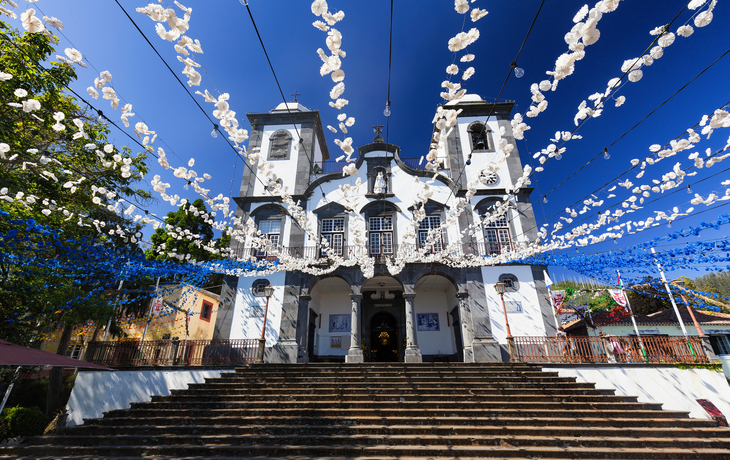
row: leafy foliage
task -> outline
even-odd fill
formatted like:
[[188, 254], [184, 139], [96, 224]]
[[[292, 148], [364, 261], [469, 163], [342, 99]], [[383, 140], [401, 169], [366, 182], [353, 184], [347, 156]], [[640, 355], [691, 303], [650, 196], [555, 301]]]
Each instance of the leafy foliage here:
[[698, 290], [708, 292], [716, 293], [724, 297], [730, 297], [730, 272], [726, 271], [724, 272], [712, 272], [700, 277], [694, 279], [693, 281]]
[[16, 406], [11, 408], [5, 408], [0, 416], [0, 439], [5, 439], [20, 436], [33, 436], [42, 434], [48, 422], [48, 418], [39, 408], [34, 406], [29, 408]]
[[[139, 227], [119, 212], [119, 206], [130, 208], [137, 204], [146, 203], [151, 197], [150, 192], [134, 187], [147, 171], [145, 152], [133, 156], [129, 149], [118, 150], [106, 142], [109, 130], [66, 92], [65, 86], [77, 77], [72, 66], [49, 61], [55, 50], [47, 37], [41, 33], [19, 33], [0, 21], [0, 69], [14, 77], [0, 83], [0, 101], [38, 100], [40, 108], [31, 112], [6, 104], [0, 105], [0, 139], [10, 147], [6, 159], [0, 159], [0, 187], [10, 199], [2, 200], [2, 212], [14, 220], [0, 219], [0, 245], [5, 256], [0, 259], [0, 336], [19, 344], [29, 344], [39, 331], [60, 321], [71, 325], [90, 319], [105, 321], [112, 313], [104, 286], [111, 280], [94, 278], [94, 268], [77, 259], [70, 263], [69, 252], [56, 243], [60, 238], [85, 247], [122, 245], [126, 248], [138, 251]], [[59, 262], [51, 268], [32, 262], [40, 257]], [[25, 233], [17, 229], [19, 221], [26, 223]], [[58, 311], [62, 306], [75, 303], [74, 308]], [[78, 128], [75, 119], [83, 123], [83, 135]], [[35, 232], [38, 238], [30, 240], [29, 233]], [[62, 114], [61, 122], [53, 118]], [[52, 235], [47, 229], [58, 230]]]

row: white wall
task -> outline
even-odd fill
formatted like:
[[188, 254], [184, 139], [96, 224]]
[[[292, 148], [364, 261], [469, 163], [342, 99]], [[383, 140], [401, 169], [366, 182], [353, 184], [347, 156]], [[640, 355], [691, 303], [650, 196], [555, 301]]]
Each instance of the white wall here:
[[514, 274], [519, 280], [519, 290], [515, 292], [505, 292], [504, 297], [505, 303], [509, 301], [520, 301], [522, 308], [522, 313], [508, 313], [510, 328], [513, 336], [547, 336], [540, 308], [540, 304], [530, 266], [502, 266], [500, 267], [481, 267], [493, 336], [499, 343], [506, 344], [506, 330], [504, 322], [504, 315], [501, 300], [494, 287], [498, 281], [501, 274]]
[[447, 316], [453, 305], [449, 304], [446, 291], [442, 290], [438, 290], [418, 289], [414, 301], [414, 306], [415, 314], [432, 313], [437, 313], [439, 318], [439, 331], [416, 331], [417, 339], [419, 348], [422, 354], [451, 354], [456, 352], [455, 339], [453, 335], [453, 327], [448, 326]]
[[[479, 173], [489, 165], [496, 158], [503, 155], [499, 152], [498, 146], [501, 138], [497, 119], [490, 119], [488, 126], [491, 132], [495, 148], [495, 152], [474, 152], [471, 159], [472, 163], [466, 170], [466, 176], [469, 182], [477, 180]], [[474, 122], [484, 123], [485, 116], [479, 117], [459, 117], [457, 126], [461, 142], [461, 147], [464, 157], [462, 161], [466, 161], [468, 155], [471, 151], [471, 135], [468, 131], [469, 125]], [[502, 188], [507, 188], [513, 186], [506, 162], [494, 164], [500, 167], [497, 173], [499, 177], [499, 182], [495, 185], [490, 187], [479, 183], [477, 189]], [[512, 154], [517, 154], [515, 149]]]
[[661, 402], [664, 410], [688, 411], [690, 417], [706, 419], [710, 418], [704, 409], [697, 403], [695, 399], [708, 399], [730, 420], [730, 386], [722, 373], [704, 369], [681, 369], [670, 367], [612, 367], [600, 368], [582, 367], [564, 368], [544, 367], [543, 372], [557, 371], [561, 377], [576, 377], [578, 382], [588, 382], [595, 383], [597, 389], [615, 389], [617, 395], [636, 396], [639, 402]]
[[[301, 125], [274, 125], [265, 127], [262, 134], [261, 153], [261, 158], [268, 159], [270, 142], [269, 139], [271, 135], [280, 130], [287, 131], [292, 137], [289, 158], [288, 160], [277, 160], [271, 161], [274, 167], [273, 171], [277, 177], [282, 179], [284, 186], [288, 186], [290, 194], [293, 190], [293, 186], [296, 182], [296, 176], [298, 157], [298, 152], [296, 149], [298, 145], [297, 129], [301, 130]], [[256, 180], [254, 186], [254, 196], [260, 196], [268, 195], [262, 183], [262, 181]]]
[[221, 373], [234, 372], [234, 370], [156, 370], [106, 371], [87, 371], [80, 368], [67, 407], [68, 413], [67, 426], [83, 425], [83, 418], [101, 418], [105, 412], [117, 409], [129, 409], [131, 402], [149, 402], [152, 395], [169, 395], [171, 389], [186, 389], [190, 383], [204, 383], [206, 378], [219, 378]]
[[[351, 314], [352, 303], [350, 297], [350, 289], [337, 290], [320, 291], [318, 302], [318, 309], [321, 316], [321, 324], [319, 317], [317, 320], [318, 327], [315, 331], [318, 336], [318, 341], [317, 346], [318, 350], [317, 355], [328, 356], [346, 356], [351, 344], [350, 336], [351, 332], [329, 332], [329, 315], [336, 314]], [[330, 337], [341, 337], [341, 348], [332, 348]]]
[[[230, 335], [229, 339], [249, 339], [260, 338], [263, 322], [263, 317], [251, 317], [251, 305], [258, 305], [264, 308], [266, 303], [266, 297], [254, 297], [251, 290], [252, 283], [260, 277], [241, 276], [239, 279]], [[266, 346], [270, 347], [274, 345], [278, 339], [282, 312], [282, 302], [284, 291], [285, 272], [278, 272], [259, 278], [266, 278], [274, 288], [274, 293], [270, 299], [268, 308], [267, 321]]]

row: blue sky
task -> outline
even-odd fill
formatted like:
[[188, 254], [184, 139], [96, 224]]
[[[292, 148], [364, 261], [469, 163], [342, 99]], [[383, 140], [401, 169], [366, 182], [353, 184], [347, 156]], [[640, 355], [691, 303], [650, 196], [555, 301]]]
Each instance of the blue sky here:
[[[616, 95], [626, 96], [626, 103], [618, 109], [609, 103], [601, 116], [588, 122], [578, 132], [584, 139], [570, 142], [561, 162], [552, 161], [533, 179], [535, 212], [539, 224], [628, 169], [630, 159], [647, 157], [650, 144], [665, 144], [730, 100], [730, 56], [722, 59], [610, 149], [610, 161], [599, 157], [541, 202], [541, 197], [614, 141], [729, 49], [730, 4], [722, 1], [715, 8], [713, 22], [687, 38], [678, 37], [659, 60], [645, 70], [641, 81], [624, 85]], [[222, 139], [210, 137], [212, 126], [114, 1], [84, 0], [41, 0], [36, 3], [19, 2], [22, 11], [28, 5], [65, 22], [58, 51], [75, 46], [95, 68], [79, 69], [74, 89], [83, 95], [101, 70], [111, 71], [112, 83], [123, 103], [133, 103], [135, 114], [160, 135], [155, 145], [163, 147], [179, 165], [194, 157], [196, 171], [213, 175], [212, 194], [236, 192], [244, 166]], [[537, 0], [502, 2], [479, 0], [473, 4], [490, 12], [475, 24], [454, 11], [453, 0], [398, 1], [394, 8], [389, 142], [401, 146], [402, 156], [418, 158], [426, 154], [433, 127], [431, 123], [448, 65], [454, 60], [446, 41], [464, 28], [478, 27], [482, 35], [468, 50], [475, 55], [476, 74], [464, 84], [468, 91], [492, 101], [497, 95], [541, 2]], [[532, 128], [517, 145], [524, 165], [532, 161], [532, 153], [546, 147], [557, 130], [568, 131], [574, 128], [573, 117], [580, 102], [595, 92], [604, 91], [609, 79], [620, 76], [623, 61], [640, 56], [654, 38], [648, 32], [671, 21], [687, 2], [672, 0], [623, 0], [615, 12], [604, 15], [598, 26], [601, 36], [597, 43], [586, 48], [586, 58], [576, 64], [575, 74], [560, 82], [556, 92], [547, 91], [548, 109], [536, 119], [526, 119]], [[230, 104], [245, 128], [250, 128], [244, 113], [269, 111], [282, 101], [245, 7], [236, 0], [190, 1], [181, 3], [193, 9], [188, 36], [200, 40], [205, 54], [197, 56], [204, 79], [199, 89], [231, 94]], [[350, 133], [354, 147], [372, 141], [372, 124], [386, 122], [382, 112], [387, 98], [389, 12], [391, 2], [376, 0], [367, 2], [329, 1], [330, 11], [343, 10], [346, 18], [335, 26], [343, 35], [345, 83], [346, 113], [357, 120]], [[249, 5], [287, 100], [296, 89], [302, 104], [320, 111], [324, 124], [336, 125], [337, 110], [328, 107], [332, 79], [318, 75], [321, 62], [315, 50], [325, 48], [326, 33], [313, 27], [309, 0], [249, 0]], [[522, 79], [510, 77], [499, 100], [515, 100], [515, 110], [524, 114], [530, 105], [530, 85], [546, 78], [557, 57], [568, 50], [563, 38], [573, 25], [573, 17], [585, 1], [546, 1], [517, 62], [526, 72]], [[119, 0], [175, 72], [185, 81], [171, 44], [157, 37], [152, 20], [134, 11], [146, 2]], [[664, 225], [634, 236], [588, 248], [586, 252], [612, 250], [668, 233]], [[658, 201], [650, 209], [688, 208], [691, 196], [682, 192]], [[691, 187], [702, 195], [724, 188], [719, 185], [729, 174], [722, 174]], [[173, 192], [188, 197], [181, 182], [154, 164], [150, 176], [161, 173], [164, 181], [173, 183]], [[728, 209], [723, 207], [676, 223], [674, 228], [714, 218]], [[647, 179], [662, 174], [677, 160], [689, 164], [684, 152], [647, 172]], [[697, 147], [716, 149], [724, 145], [729, 134], [720, 130]], [[120, 119], [105, 100], [91, 101], [113, 120]], [[669, 29], [673, 32], [690, 19], [693, 12], [684, 11]], [[725, 161], [689, 180], [689, 184], [725, 168]], [[130, 143], [124, 134], [113, 131], [110, 140], [122, 146]], [[330, 152], [338, 157], [334, 134], [326, 132]], [[164, 202], [151, 208], [161, 216], [172, 209]], [[717, 238], [727, 231], [703, 233], [703, 238]], [[211, 105], [194, 95], [210, 116]], [[600, 191], [595, 194], [604, 199], [608, 192]]]

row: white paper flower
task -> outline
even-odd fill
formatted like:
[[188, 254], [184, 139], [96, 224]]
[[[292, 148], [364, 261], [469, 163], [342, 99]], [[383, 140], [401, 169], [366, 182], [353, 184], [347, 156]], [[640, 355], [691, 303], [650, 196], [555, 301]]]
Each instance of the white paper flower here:
[[660, 59], [663, 55], [663, 48], [660, 46], [655, 46], [650, 50], [650, 54], [652, 58], [656, 59]]
[[4, 14], [11, 18], [12, 19], [17, 19], [17, 17], [16, 13], [9, 9], [2, 6], [0, 6], [0, 13]]
[[67, 48], [63, 51], [69, 59], [74, 62], [78, 62], [82, 60], [83, 56], [81, 52], [74, 48]]
[[623, 95], [616, 98], [615, 107], [619, 107], [624, 103], [626, 99]]
[[336, 133], [338, 132], [336, 128], [335, 128], [330, 125], [327, 126], [327, 127], [331, 132]]
[[325, 31], [329, 30], [329, 26], [323, 22], [318, 20], [318, 21], [313, 22], [313, 26], [321, 30], [327, 32]]
[[335, 82], [340, 82], [344, 80], [345, 76], [344, 70], [338, 69], [333, 72], [332, 71], [331, 77], [334, 83]]
[[446, 68], [446, 73], [450, 74], [451, 75], [455, 75], [459, 72], [458, 65], [457, 67], [454, 63]]
[[53, 125], [52, 124], [52, 129], [53, 129], [58, 132], [65, 130], [65, 125], [64, 125], [59, 122], [58, 122]]
[[473, 8], [470, 14], [472, 22], [475, 22], [488, 14], [489, 13], [485, 10], [477, 8]]
[[59, 30], [62, 30], [64, 26], [62, 22], [63, 21], [61, 21], [55, 17], [53, 17], [43, 16], [43, 19], [51, 26]]
[[640, 70], [632, 70], [628, 75], [628, 77], [629, 81], [634, 82], [638, 82], [643, 76], [643, 72]]
[[91, 86], [87, 88], [87, 91], [90, 96], [95, 99], [98, 99], [99, 95], [98, 91], [92, 86]]
[[474, 61], [475, 55], [473, 54], [467, 54], [463, 56], [462, 56], [460, 60], [460, 62], [471, 62], [473, 59]]
[[348, 127], [352, 127], [353, 126], [355, 122], [355, 118], [354, 117], [350, 117], [345, 121], [345, 125]]
[[664, 48], [668, 47], [669, 46], [675, 41], [675, 37], [674, 33], [669, 32], [661, 36], [658, 40], [658, 45]]
[[688, 37], [692, 35], [694, 31], [694, 29], [689, 25], [682, 25], [684, 26], [680, 26], [677, 30], [677, 35], [683, 37]]
[[51, 214], [51, 210], [47, 209], [43, 209], [41, 212], [43, 215], [48, 216]]
[[320, 16], [325, 13], [327, 13], [328, 7], [326, 0], [314, 0], [312, 4], [311, 5], [311, 9], [312, 13], [316, 16]]
[[350, 163], [343, 168], [343, 176], [348, 176], [346, 175], [352, 176], [356, 176], [358, 172], [355, 163]]
[[195, 162], [196, 161], [192, 158], [191, 158], [188, 163], [188, 167], [193, 167]]
[[713, 18], [713, 12], [708, 10], [702, 12], [695, 17], [694, 22], [695, 26], [700, 28], [709, 25]]
[[41, 106], [40, 102], [34, 99], [29, 99], [27, 100], [22, 102], [24, 112], [28, 113], [32, 111], [37, 110], [41, 108]]
[[467, 0], [455, 0], [455, 9], [459, 14], [463, 14], [467, 12], [469, 9], [469, 5]]
[[[2, 157], [2, 159], [7, 159], [5, 155], [5, 153], [9, 152], [10, 150], [10, 148], [8, 144], [6, 143], [0, 143], [0, 157]], [[8, 193], [7, 192], [7, 188], [2, 190], [6, 190], [6, 192], [2, 194]]]
[[14, 91], [14, 95], [19, 98], [26, 97], [28, 93], [27, 92], [25, 89], [19, 88]]
[[344, 82], [339, 83], [333, 87], [330, 93], [330, 98], [332, 99], [336, 99], [341, 95], [344, 93], [345, 87]]
[[468, 67], [464, 72], [462, 76], [462, 80], [467, 80], [472, 76], [474, 75], [475, 71], [474, 67]]
[[11, 79], [14, 77], [10, 74], [5, 72], [0, 71], [0, 81], [6, 81]]
[[36, 10], [30, 8], [21, 14], [21, 20], [23, 28], [27, 31], [33, 33], [42, 32], [45, 28], [42, 22], [38, 17], [34, 16]]

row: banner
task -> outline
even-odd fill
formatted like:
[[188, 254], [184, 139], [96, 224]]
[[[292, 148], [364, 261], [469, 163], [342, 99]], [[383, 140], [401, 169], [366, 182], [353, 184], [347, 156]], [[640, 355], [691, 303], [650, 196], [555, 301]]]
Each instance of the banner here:
[[154, 317], [158, 315], [163, 307], [163, 299], [162, 297], [159, 297], [155, 298], [152, 304], [151, 311], [152, 316]]
[[624, 293], [623, 290], [617, 289], [608, 289], [609, 292], [614, 301], [619, 305], [623, 307], [627, 307], [627, 301]]
[[565, 300], [565, 291], [563, 290], [559, 290], [557, 291], [553, 291], [552, 294], [552, 298], [556, 309], [558, 309], [558, 310], [562, 307]]

